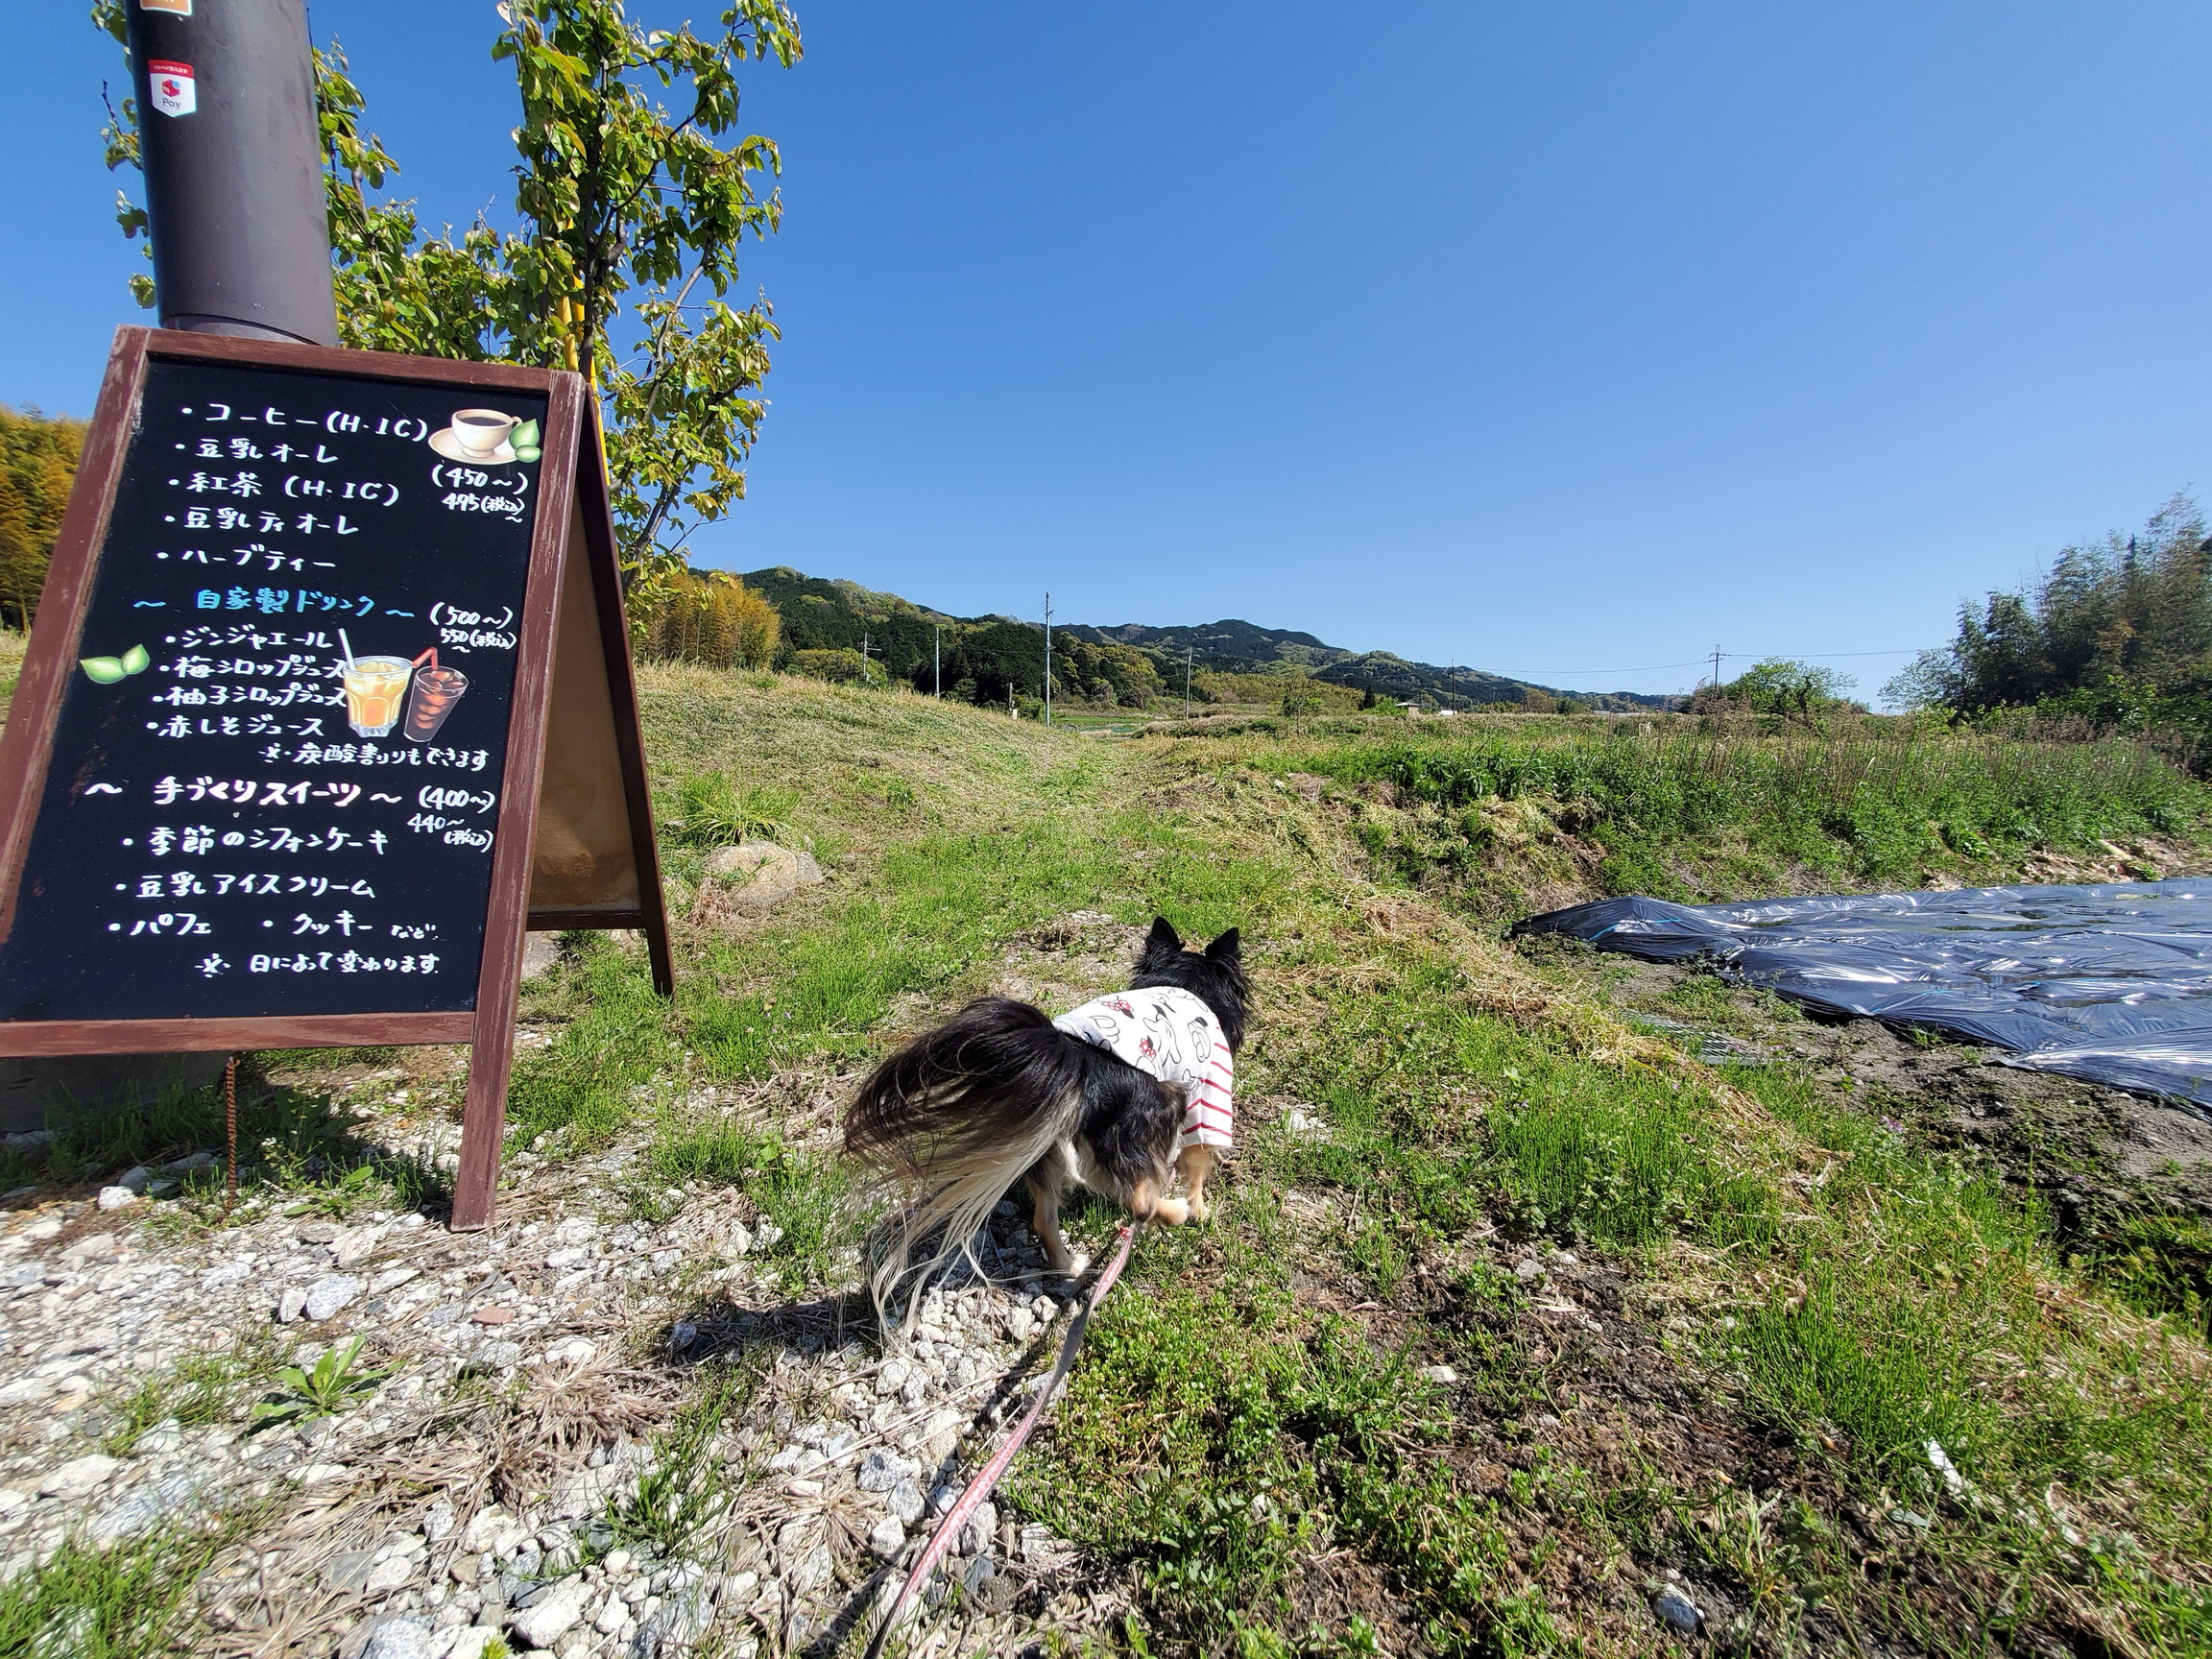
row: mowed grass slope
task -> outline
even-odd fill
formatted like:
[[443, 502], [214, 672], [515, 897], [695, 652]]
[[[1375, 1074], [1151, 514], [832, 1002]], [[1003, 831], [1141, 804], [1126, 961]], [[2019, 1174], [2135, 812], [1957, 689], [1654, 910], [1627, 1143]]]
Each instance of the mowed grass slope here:
[[[1668, 1644], [1653, 1598], [1678, 1586], [1730, 1650], [2181, 1654], [2212, 1646], [2212, 1441], [2200, 1325], [2139, 1314], [2062, 1262], [2041, 1215], [1784, 1067], [1720, 1073], [1620, 1022], [1564, 977], [1515, 959], [1480, 920], [1500, 902], [1478, 855], [1442, 881], [1376, 834], [1378, 778], [1441, 810], [1497, 810], [1500, 748], [1418, 751], [1388, 722], [1108, 743], [909, 697], [678, 670], [647, 671], [648, 736], [672, 820], [703, 800], [811, 842], [832, 878], [733, 938], [686, 931], [675, 1010], [655, 1004], [634, 953], [589, 948], [537, 1005], [559, 1035], [517, 1073], [516, 1132], [561, 1153], [653, 1125], [661, 1171], [729, 1182], [801, 1235], [782, 1245], [792, 1294], [849, 1291], [866, 1202], [847, 1170], [767, 1133], [692, 1123], [672, 1103], [696, 1085], [856, 1068], [988, 983], [1007, 943], [1078, 908], [1140, 924], [1157, 910], [1195, 936], [1244, 926], [1262, 1004], [1240, 1078], [1239, 1151], [1216, 1225], [1144, 1237], [1126, 1291], [1109, 1303], [1053, 1429], [1018, 1465], [1008, 1501], [1084, 1544], [1137, 1598], [1127, 1623], [1062, 1646], [1160, 1653], [1643, 1651]], [[1918, 822], [1938, 769], [1980, 825], [2024, 825], [1976, 865], [2149, 829], [2185, 842], [2202, 821], [2202, 791], [2133, 753], [2048, 755], [1964, 744], [1885, 771], [1829, 756], [1825, 792], [1853, 765], [1856, 822]], [[1600, 801], [1625, 758], [1546, 738], [1547, 802]], [[1735, 850], [1697, 865], [1710, 880], [1742, 856], [1754, 876], [1807, 857], [1763, 829], [1765, 808], [1725, 820]], [[1684, 809], [1665, 842], [1688, 858], [1714, 825]], [[698, 876], [699, 851], [671, 847], [676, 897]], [[1074, 1226], [1100, 1244], [1113, 1217], [1094, 1207]], [[1763, 759], [1771, 801], [1796, 786]], [[2132, 783], [2099, 796], [2095, 768]]]

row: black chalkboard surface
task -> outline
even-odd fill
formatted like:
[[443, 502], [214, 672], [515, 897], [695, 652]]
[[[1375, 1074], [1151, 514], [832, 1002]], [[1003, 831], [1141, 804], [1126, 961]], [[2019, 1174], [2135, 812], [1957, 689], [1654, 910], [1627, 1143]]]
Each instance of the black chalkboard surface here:
[[89, 589], [11, 927], [0, 949], [0, 1020], [108, 1020], [469, 1010], [476, 996], [547, 411], [547, 397], [224, 364], [152, 361]]
[[565, 371], [398, 356], [273, 341], [118, 329], [0, 745], [0, 1056], [45, 1056], [463, 1042], [471, 1048], [451, 1224], [484, 1226], [495, 1204], [523, 935], [529, 927], [640, 930], [657, 990], [674, 989], [614, 534], [594, 406], [582, 377]]

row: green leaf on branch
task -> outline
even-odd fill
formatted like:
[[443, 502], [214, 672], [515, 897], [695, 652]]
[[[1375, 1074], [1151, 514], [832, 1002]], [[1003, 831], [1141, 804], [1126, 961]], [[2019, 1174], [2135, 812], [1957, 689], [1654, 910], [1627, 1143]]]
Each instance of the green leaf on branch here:
[[[741, 68], [758, 60], [789, 67], [803, 53], [796, 17], [782, 0], [733, 0], [706, 33], [636, 26], [616, 0], [507, 0], [491, 54], [513, 66], [523, 110], [515, 139], [515, 232], [479, 220], [464, 228], [423, 227], [412, 202], [378, 196], [399, 165], [363, 120], [367, 104], [339, 44], [315, 49], [314, 67], [342, 342], [357, 349], [573, 369], [589, 376], [600, 399], [624, 581], [632, 586], [682, 553], [698, 528], [724, 517], [744, 494], [743, 465], [767, 409], [758, 394], [778, 333], [765, 299], [740, 309], [727, 302], [744, 238], [771, 234], [781, 222], [778, 146], [760, 134], [738, 134]], [[140, 121], [126, 99], [104, 133], [108, 166], [138, 165]], [[98, 0], [94, 22], [123, 39], [121, 0]], [[539, 459], [543, 436], [532, 426], [513, 438], [518, 460]], [[127, 235], [145, 228], [144, 211], [123, 199], [118, 214]], [[152, 284], [140, 276], [132, 285], [149, 304]]]

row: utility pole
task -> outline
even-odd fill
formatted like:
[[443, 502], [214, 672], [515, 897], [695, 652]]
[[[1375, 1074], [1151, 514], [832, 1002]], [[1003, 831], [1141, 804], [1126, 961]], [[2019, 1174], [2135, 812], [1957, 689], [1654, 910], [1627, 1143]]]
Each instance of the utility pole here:
[[1192, 658], [1192, 647], [1187, 644], [1185, 709], [1186, 720], [1190, 716], [1190, 691]]
[[1720, 684], [1719, 675], [1722, 653], [1720, 647], [1717, 644], [1713, 652], [1713, 663], [1712, 684], [1717, 689]]
[[1048, 727], [1050, 723], [1052, 682], [1050, 626], [1052, 613], [1048, 590], [1045, 596], [1044, 618], [1045, 648], [1044, 724]]
[[881, 648], [872, 648], [870, 641], [870, 635], [864, 630], [863, 642], [861, 653], [865, 663], [870, 661], [872, 656], [882, 656]]
[[941, 625], [935, 625], [933, 644], [933, 695], [941, 699], [942, 694], [941, 674]]
[[223, 0], [219, 3], [149, 5], [140, 0], [124, 8], [139, 121], [158, 315], [164, 328], [333, 345], [338, 343], [325, 183], [304, 0]]

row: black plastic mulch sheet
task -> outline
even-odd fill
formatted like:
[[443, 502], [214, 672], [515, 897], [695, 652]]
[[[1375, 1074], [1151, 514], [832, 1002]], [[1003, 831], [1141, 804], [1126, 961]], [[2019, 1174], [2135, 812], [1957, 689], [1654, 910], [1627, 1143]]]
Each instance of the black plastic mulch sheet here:
[[1633, 896], [1527, 918], [1514, 933], [1564, 932], [1599, 947], [1654, 960], [1714, 959], [1735, 977], [1817, 1010], [1871, 1018], [2008, 1050], [2007, 1063], [2188, 1102], [2212, 1116], [2212, 878], [2150, 883], [2024, 887], [1796, 899], [1693, 907]]

